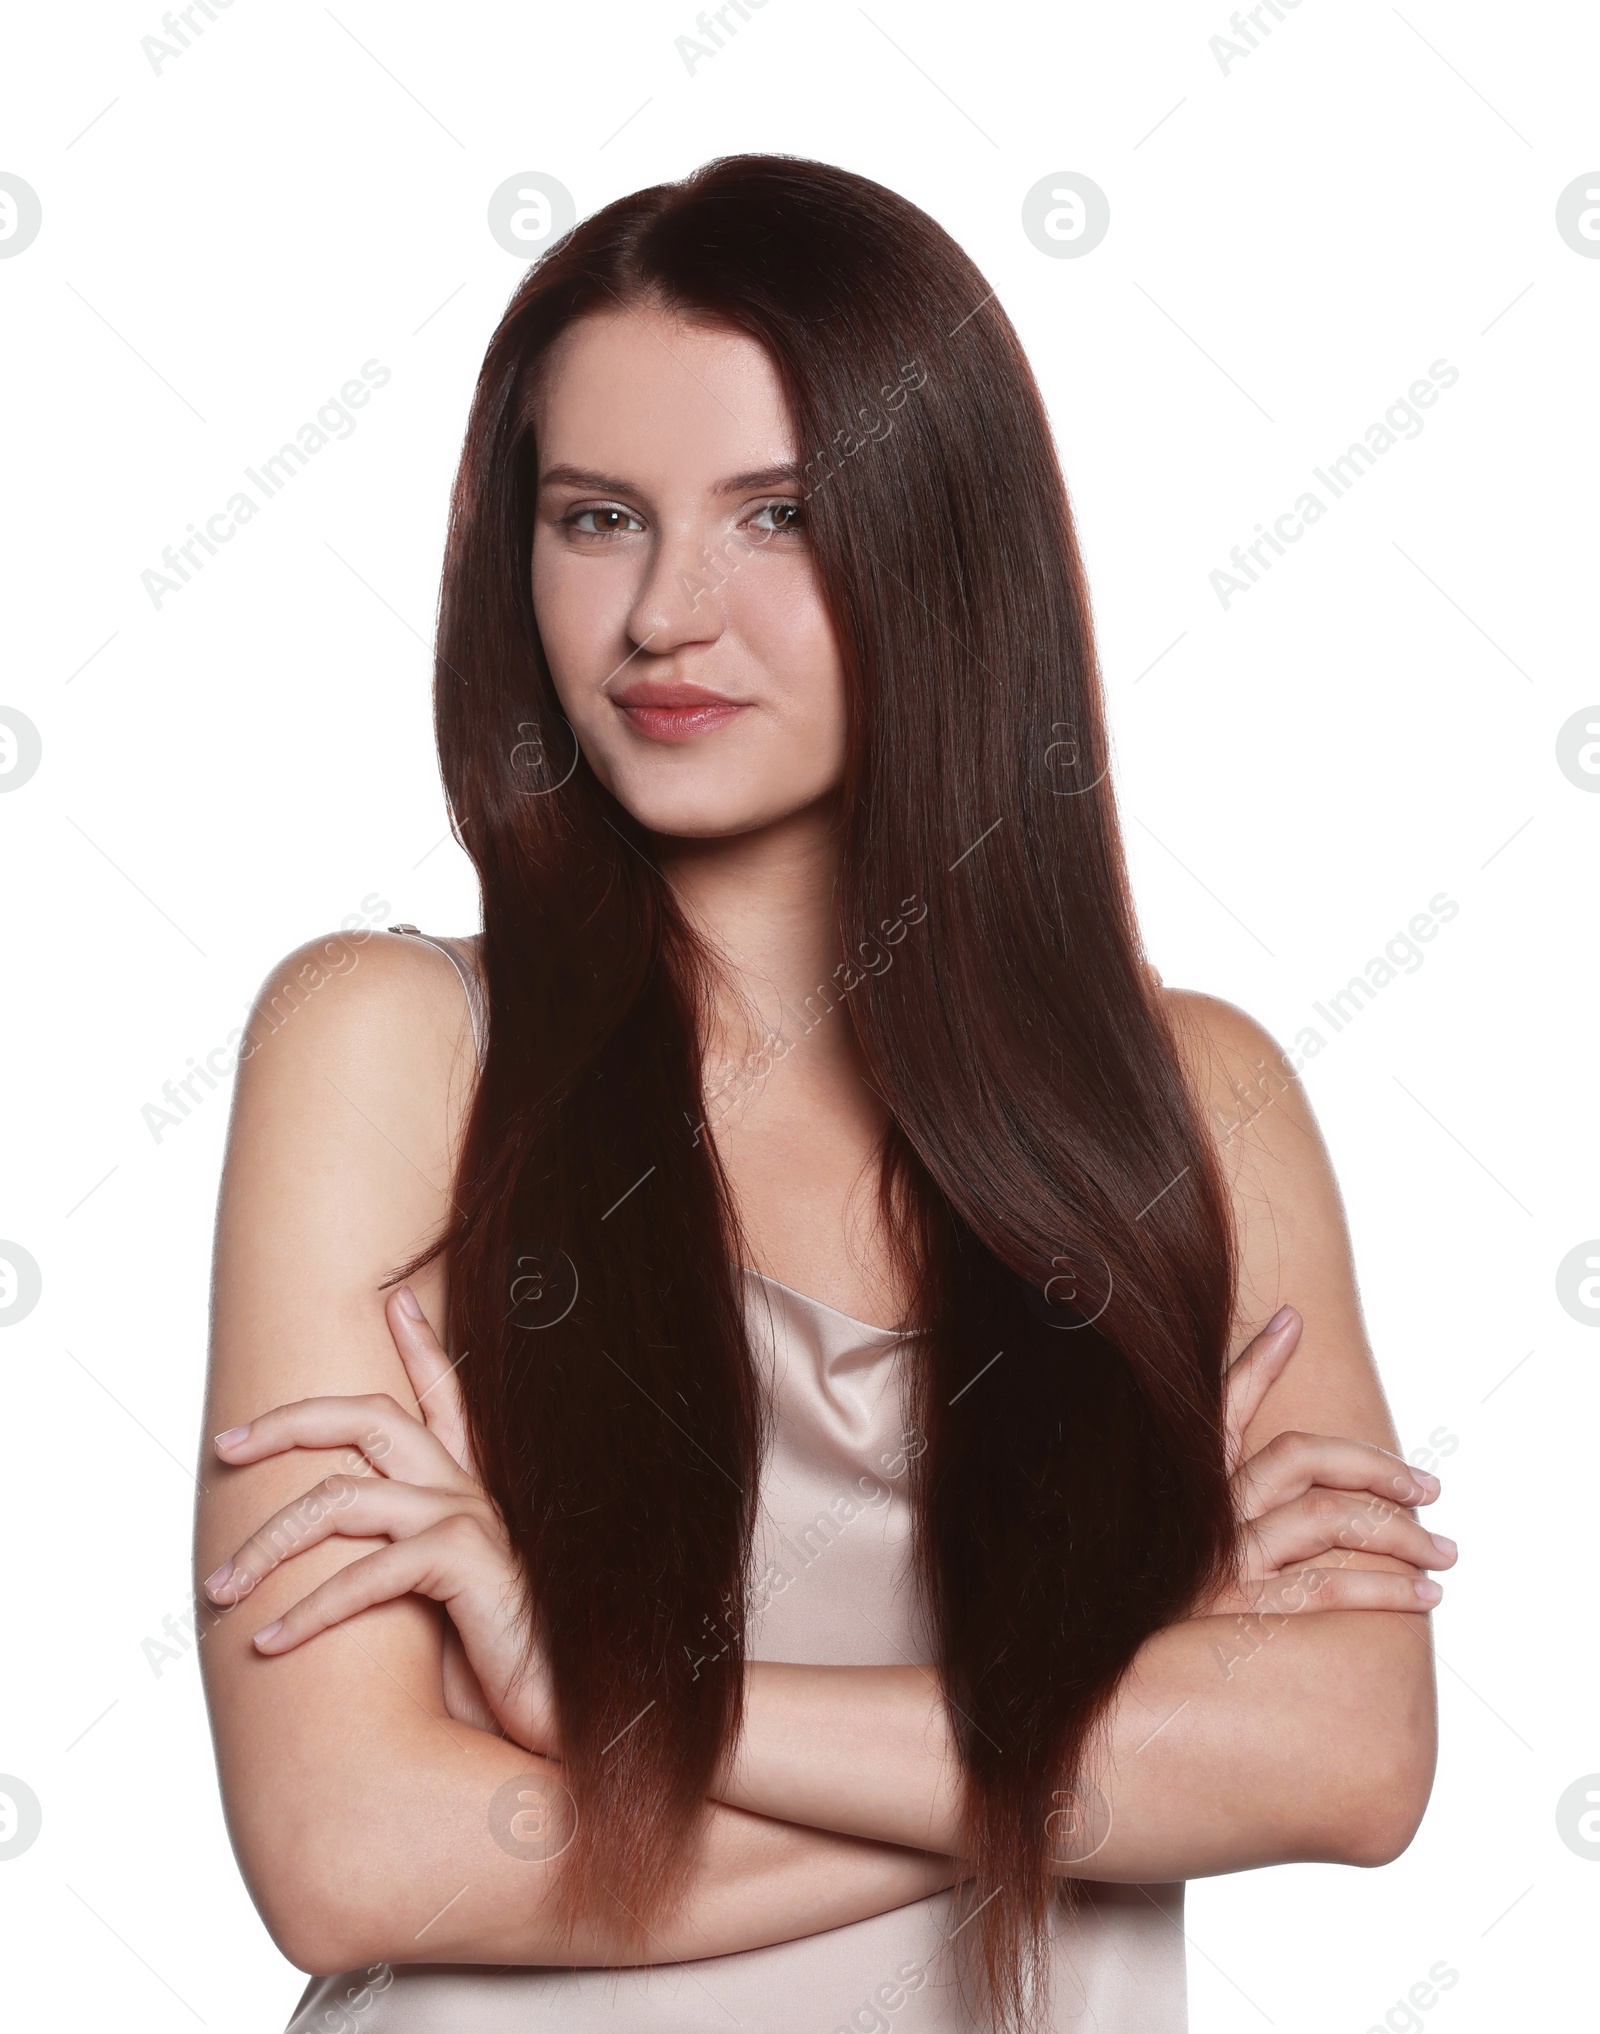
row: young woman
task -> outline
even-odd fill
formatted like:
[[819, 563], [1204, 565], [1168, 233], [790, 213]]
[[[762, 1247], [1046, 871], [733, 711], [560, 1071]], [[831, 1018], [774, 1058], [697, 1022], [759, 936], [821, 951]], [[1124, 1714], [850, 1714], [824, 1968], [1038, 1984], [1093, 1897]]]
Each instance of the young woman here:
[[230, 1829], [252, 1893], [284, 1954], [312, 1974], [296, 2028], [936, 2029], [1022, 2023], [1164, 2034], [1185, 2025], [1181, 1881], [1288, 1860], [1383, 1863], [1409, 1843], [1430, 1791], [1434, 1721], [1426, 1611], [1455, 1552], [1414, 1518], [1439, 1485], [1403, 1463], [1364, 1337], [1339, 1198], [1308, 1105], [1268, 1034], [1228, 1004], [1163, 989], [1143, 959], [1125, 885], [1084, 579], [1043, 405], [1014, 333], [978, 272], [932, 220], [879, 185], [818, 163], [733, 157], [606, 207], [530, 270], [488, 349], [453, 500], [436, 668], [438, 737], [454, 819], [483, 885], [481, 938], [340, 937], [293, 954], [262, 992], [241, 1074], [221, 1199], [200, 1572], [217, 1617], [203, 1653]]

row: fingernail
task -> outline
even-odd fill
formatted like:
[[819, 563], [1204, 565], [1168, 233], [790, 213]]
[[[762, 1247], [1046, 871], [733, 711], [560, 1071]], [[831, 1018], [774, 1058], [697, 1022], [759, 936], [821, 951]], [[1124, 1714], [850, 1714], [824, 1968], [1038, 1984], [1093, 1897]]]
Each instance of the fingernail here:
[[1286, 1303], [1272, 1316], [1263, 1332], [1267, 1334], [1276, 1333], [1287, 1325], [1294, 1316], [1294, 1309]]
[[259, 1646], [269, 1641], [282, 1629], [283, 1619], [274, 1621], [254, 1634], [252, 1642]]
[[1438, 1478], [1429, 1472], [1414, 1468], [1411, 1473], [1418, 1484], [1437, 1493], [1442, 1487]]
[[1432, 1579], [1420, 1577], [1414, 1583], [1415, 1594], [1419, 1602], [1428, 1606], [1436, 1605], [1442, 1598], [1442, 1587]]
[[209, 1592], [214, 1592], [224, 1584], [232, 1572], [233, 1564], [231, 1559], [224, 1562], [221, 1566], [205, 1579], [204, 1587]]
[[250, 1428], [248, 1423], [221, 1432], [215, 1438], [214, 1445], [220, 1448], [228, 1448], [238, 1444], [249, 1434]]
[[1457, 1544], [1451, 1539], [1445, 1536], [1435, 1533], [1430, 1535], [1434, 1545], [1441, 1554], [1452, 1560], [1457, 1556], [1458, 1550]]
[[402, 1310], [409, 1318], [419, 1321], [423, 1319], [423, 1311], [409, 1285], [403, 1285], [399, 1288], [397, 1297]]

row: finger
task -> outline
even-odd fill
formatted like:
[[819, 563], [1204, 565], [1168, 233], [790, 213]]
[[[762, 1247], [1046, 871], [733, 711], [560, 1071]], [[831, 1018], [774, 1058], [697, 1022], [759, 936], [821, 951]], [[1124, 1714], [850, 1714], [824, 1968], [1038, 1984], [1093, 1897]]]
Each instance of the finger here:
[[366, 1463], [388, 1477], [408, 1482], [464, 1490], [475, 1487], [443, 1443], [387, 1393], [357, 1396], [312, 1398], [273, 1408], [252, 1421], [216, 1437], [214, 1445], [221, 1459], [236, 1464], [251, 1463], [296, 1447], [314, 1449], [345, 1446], [360, 1452], [349, 1468], [358, 1474]]
[[1236, 1467], [1242, 1454], [1243, 1438], [1267, 1390], [1281, 1373], [1300, 1339], [1304, 1321], [1295, 1309], [1287, 1305], [1279, 1309], [1225, 1373], [1225, 1416], [1229, 1469]]
[[1235, 1499], [1242, 1517], [1251, 1518], [1297, 1499], [1318, 1485], [1346, 1491], [1366, 1491], [1406, 1507], [1433, 1502], [1441, 1491], [1438, 1479], [1411, 1467], [1388, 1450], [1349, 1438], [1285, 1430], [1248, 1458], [1234, 1474]]
[[287, 1560], [332, 1536], [403, 1539], [415, 1536], [461, 1508], [461, 1495], [373, 1477], [334, 1475], [301, 1495], [295, 1502], [278, 1511], [205, 1581], [204, 1588], [213, 1602], [227, 1606], [239, 1602]]
[[506, 1733], [498, 1719], [466, 1654], [457, 1628], [447, 1616], [442, 1623], [443, 1638], [442, 1677], [446, 1709], [450, 1716], [491, 1734], [504, 1737]]
[[1444, 1570], [1454, 1565], [1459, 1553], [1453, 1541], [1430, 1532], [1392, 1502], [1379, 1496], [1319, 1487], [1292, 1502], [1269, 1511], [1254, 1522], [1250, 1569], [1257, 1573], [1275, 1572], [1337, 1549], [1384, 1554], [1403, 1560], [1420, 1570]]
[[1208, 1614], [1254, 1614], [1269, 1619], [1347, 1610], [1423, 1613], [1437, 1605], [1443, 1594], [1441, 1585], [1429, 1577], [1401, 1571], [1307, 1566], [1283, 1574], [1253, 1588], [1227, 1595], [1208, 1607]]
[[253, 1635], [258, 1652], [274, 1655], [286, 1652], [321, 1632], [376, 1605], [411, 1594], [421, 1594], [443, 1602], [460, 1586], [465, 1548], [457, 1519], [445, 1520], [412, 1538], [396, 1541], [344, 1567], [272, 1623]]
[[456, 1369], [435, 1335], [409, 1285], [402, 1285], [389, 1299], [385, 1308], [389, 1326], [426, 1424], [463, 1470], [474, 1474], [470, 1442]]

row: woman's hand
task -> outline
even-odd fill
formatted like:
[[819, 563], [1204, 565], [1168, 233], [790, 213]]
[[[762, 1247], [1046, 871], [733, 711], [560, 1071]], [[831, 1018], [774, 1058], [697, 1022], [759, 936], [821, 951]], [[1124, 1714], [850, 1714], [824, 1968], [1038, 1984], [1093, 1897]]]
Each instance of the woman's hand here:
[[295, 1448], [351, 1447], [356, 1473], [335, 1473], [274, 1516], [204, 1583], [211, 1601], [224, 1609], [237, 1604], [285, 1560], [332, 1535], [387, 1539], [390, 1544], [344, 1567], [254, 1637], [259, 1653], [278, 1655], [372, 1605], [414, 1593], [430, 1597], [446, 1608], [444, 1682], [447, 1713], [484, 1729], [502, 1731], [530, 1751], [558, 1757], [554, 1705], [547, 1669], [536, 1646], [529, 1664], [522, 1577], [498, 1511], [477, 1480], [453, 1368], [407, 1286], [387, 1301], [388, 1324], [424, 1416], [420, 1422], [386, 1394], [308, 1399], [279, 1407], [215, 1439], [220, 1459], [241, 1466]]
[[[1454, 1543], [1430, 1533], [1406, 1514], [1406, 1508], [1435, 1501], [1440, 1481], [1377, 1446], [1337, 1437], [1286, 1431], [1245, 1459], [1242, 1440], [1270, 1384], [1283, 1370], [1300, 1339], [1303, 1321], [1292, 1307], [1283, 1307], [1231, 1366], [1225, 1380], [1228, 1462], [1238, 1515], [1245, 1526], [1242, 1582], [1200, 1604], [1194, 1615], [1365, 1609], [1420, 1612], [1439, 1602], [1443, 1590], [1423, 1571], [1451, 1567], [1458, 1556]], [[1354, 1550], [1389, 1555], [1410, 1565], [1401, 1572], [1352, 1566], [1347, 1556]]]

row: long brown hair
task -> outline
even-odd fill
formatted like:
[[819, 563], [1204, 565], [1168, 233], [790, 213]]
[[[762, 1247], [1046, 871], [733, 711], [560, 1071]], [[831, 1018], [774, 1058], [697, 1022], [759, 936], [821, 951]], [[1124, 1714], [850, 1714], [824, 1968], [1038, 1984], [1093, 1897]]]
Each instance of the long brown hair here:
[[[1138, 1648], [1228, 1570], [1235, 1543], [1219, 1415], [1235, 1270], [1227, 1196], [1135, 927], [1112, 793], [1088, 597], [1046, 411], [1015, 333], [974, 264], [933, 220], [891, 190], [834, 166], [744, 154], [614, 202], [567, 234], [528, 271], [490, 344], [470, 416], [451, 512], [436, 652], [436, 732], [455, 825], [481, 876], [490, 1041], [454, 1188], [448, 1322], [482, 1477], [508, 1523], [557, 1689], [565, 1775], [580, 1811], [563, 1872], [568, 1919], [609, 1895], [641, 1931], [682, 1896], [687, 1842], [741, 1719], [747, 1574], [767, 1413], [744, 1336], [737, 1215], [705, 1123], [700, 1053], [714, 973], [635, 823], [578, 755], [542, 653], [529, 580], [538, 463], [531, 402], [546, 349], [575, 318], [655, 300], [753, 335], [776, 363], [806, 466], [803, 519], [845, 662], [852, 722], [843, 802], [837, 993], [890, 1117], [881, 1198], [916, 1304], [903, 1354], [917, 1569], [964, 1776], [965, 1938], [997, 2019], [1022, 2025], [1039, 2007], [1056, 1866], [1091, 1849], [1104, 1807], [1083, 1775], [1093, 1732]], [[726, 1649], [707, 1671], [708, 1629]]]

